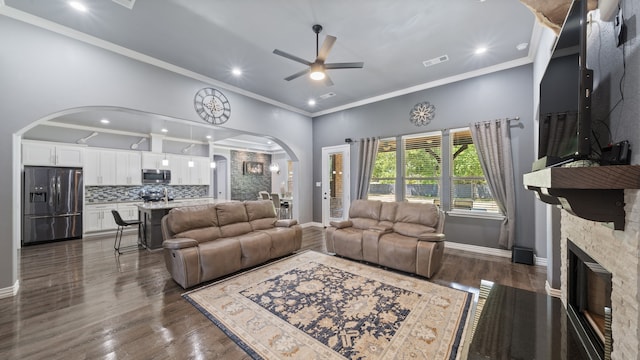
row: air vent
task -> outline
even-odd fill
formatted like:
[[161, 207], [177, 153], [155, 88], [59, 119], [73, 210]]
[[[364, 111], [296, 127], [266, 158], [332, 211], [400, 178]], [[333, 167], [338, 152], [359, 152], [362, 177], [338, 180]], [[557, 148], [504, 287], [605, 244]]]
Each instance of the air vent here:
[[111, 0], [114, 2], [127, 8], [132, 9], [136, 0]]
[[333, 92], [330, 92], [319, 96], [319, 99], [324, 100], [325, 100], [331, 97], [335, 96], [337, 95]]
[[442, 55], [442, 56], [424, 61], [423, 60], [423, 64], [425, 67], [429, 67], [443, 62], [450, 60], [449, 59], [448, 55]]

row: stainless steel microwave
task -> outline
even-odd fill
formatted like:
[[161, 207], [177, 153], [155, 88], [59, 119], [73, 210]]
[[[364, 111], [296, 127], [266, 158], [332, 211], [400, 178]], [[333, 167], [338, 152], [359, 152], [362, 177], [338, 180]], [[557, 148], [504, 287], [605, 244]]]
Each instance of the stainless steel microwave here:
[[171, 170], [153, 169], [142, 169], [142, 184], [170, 184], [171, 180]]

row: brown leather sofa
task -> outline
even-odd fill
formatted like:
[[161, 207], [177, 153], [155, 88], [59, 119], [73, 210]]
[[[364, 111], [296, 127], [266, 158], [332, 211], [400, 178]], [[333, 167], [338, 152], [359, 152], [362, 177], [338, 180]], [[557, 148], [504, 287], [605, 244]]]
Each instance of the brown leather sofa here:
[[301, 227], [294, 219], [277, 220], [271, 200], [231, 202], [173, 208], [161, 221], [165, 262], [168, 270], [176, 282], [185, 288], [263, 263], [269, 260], [290, 254], [300, 249], [302, 237]]
[[331, 222], [331, 226], [327, 228], [326, 238], [328, 251], [349, 258], [368, 262], [403, 271], [417, 274], [429, 278], [438, 271], [442, 263], [445, 236], [443, 233], [445, 216], [436, 205], [404, 202], [385, 202], [370, 200], [356, 200], [351, 204], [349, 212], [349, 220]]

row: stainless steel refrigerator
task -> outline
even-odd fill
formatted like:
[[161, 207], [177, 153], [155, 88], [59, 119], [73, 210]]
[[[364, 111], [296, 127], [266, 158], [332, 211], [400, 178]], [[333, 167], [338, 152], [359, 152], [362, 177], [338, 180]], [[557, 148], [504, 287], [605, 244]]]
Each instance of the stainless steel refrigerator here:
[[41, 167], [35, 166], [24, 166], [23, 197], [22, 244], [27, 245], [42, 242], [78, 238], [82, 238], [83, 180], [82, 168]]

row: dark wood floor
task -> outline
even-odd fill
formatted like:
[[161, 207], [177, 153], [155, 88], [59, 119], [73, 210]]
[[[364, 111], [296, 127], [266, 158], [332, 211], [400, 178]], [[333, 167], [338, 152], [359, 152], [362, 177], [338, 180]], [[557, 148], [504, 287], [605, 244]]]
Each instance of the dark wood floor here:
[[[113, 237], [107, 236], [25, 247], [21, 250], [19, 269], [20, 290], [16, 297], [0, 299], [0, 359], [217, 359], [248, 359], [249, 357], [214, 325], [181, 297], [184, 290], [173, 282], [165, 268], [162, 252], [134, 251], [117, 256], [113, 250]], [[446, 249], [443, 268], [430, 280], [443, 284], [454, 283], [475, 288], [479, 288], [481, 279], [537, 292], [543, 292], [546, 273], [544, 267], [513, 264], [508, 259]], [[303, 248], [326, 252], [323, 229], [310, 227], [303, 230]], [[123, 242], [135, 242], [135, 236], [127, 236]]]

